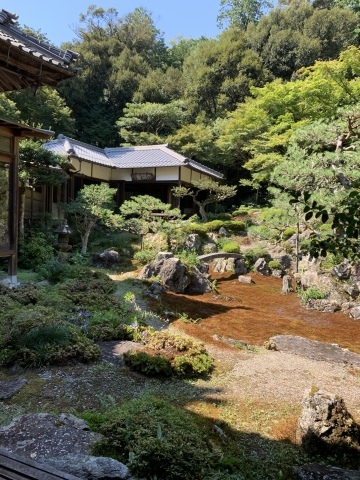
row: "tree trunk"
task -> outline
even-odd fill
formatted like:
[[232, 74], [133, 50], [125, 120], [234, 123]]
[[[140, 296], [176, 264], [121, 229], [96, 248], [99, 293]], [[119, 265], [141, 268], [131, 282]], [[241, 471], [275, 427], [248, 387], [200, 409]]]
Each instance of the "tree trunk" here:
[[202, 221], [207, 222], [208, 220], [207, 214], [204, 207], [203, 203], [199, 202], [194, 199], [194, 203], [199, 207], [199, 213]]

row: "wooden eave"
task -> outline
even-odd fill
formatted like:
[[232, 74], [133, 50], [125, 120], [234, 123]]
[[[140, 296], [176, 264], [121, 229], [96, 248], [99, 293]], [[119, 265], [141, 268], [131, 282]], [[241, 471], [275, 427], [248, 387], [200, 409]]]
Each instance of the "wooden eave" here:
[[4, 131], [5, 130], [10, 134], [15, 137], [22, 138], [31, 138], [48, 139], [52, 137], [54, 133], [53, 131], [34, 128], [18, 123], [6, 119], [0, 118], [0, 130]]
[[45, 60], [41, 57], [37, 57], [15, 47], [9, 42], [0, 39], [0, 92], [23, 89], [29, 87], [50, 86], [55, 87], [61, 81], [74, 76], [76, 71], [57, 65]]

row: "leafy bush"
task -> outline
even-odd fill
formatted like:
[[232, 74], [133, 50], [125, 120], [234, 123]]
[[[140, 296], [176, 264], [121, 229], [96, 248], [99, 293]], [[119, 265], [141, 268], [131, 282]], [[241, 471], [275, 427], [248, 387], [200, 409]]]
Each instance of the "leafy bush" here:
[[18, 303], [22, 305], [35, 305], [38, 301], [41, 294], [41, 290], [36, 285], [30, 284], [25, 284], [15, 288], [10, 288], [0, 284], [0, 298], [8, 297], [13, 301]]
[[235, 241], [228, 241], [222, 245], [222, 252], [229, 253], [240, 253], [240, 248], [239, 244]]
[[270, 270], [283, 270], [284, 267], [283, 266], [278, 260], [270, 260], [268, 264]]
[[[124, 355], [125, 362], [129, 367], [146, 374], [157, 375], [167, 375], [171, 374], [186, 377], [191, 377], [208, 374], [213, 369], [213, 360], [209, 357], [203, 344], [199, 342], [177, 335], [173, 335], [166, 332], [154, 332], [147, 335], [142, 335], [142, 340], [146, 347], [146, 352], [135, 352], [131, 351]], [[162, 358], [162, 360], [157, 359]]]
[[71, 360], [87, 362], [99, 358], [99, 348], [86, 338], [81, 329], [61, 319], [61, 313], [52, 309], [37, 305], [15, 310], [9, 318], [0, 322], [1, 351], [0, 364], [7, 365], [17, 363], [22, 366], [37, 367], [53, 364], [64, 364]]
[[50, 260], [41, 266], [39, 267], [38, 271], [39, 279], [43, 280], [47, 280], [51, 283], [54, 284], [58, 283], [68, 277], [71, 269], [70, 265], [64, 262], [62, 262], [55, 258], [55, 259]]
[[141, 265], [145, 265], [150, 263], [153, 262], [157, 254], [157, 252], [153, 250], [140, 250], [142, 251], [137, 251], [134, 255], [134, 259], [140, 263]]
[[151, 376], [170, 376], [172, 373], [172, 369], [169, 360], [162, 356], [158, 355], [152, 355], [146, 352], [141, 352], [133, 350], [124, 353], [124, 360], [127, 366], [129, 366], [132, 370]]
[[290, 238], [295, 234], [297, 233], [297, 229], [294, 227], [287, 227], [283, 232], [282, 237], [284, 241], [288, 240]]
[[21, 268], [36, 270], [39, 267], [37, 266], [45, 263], [50, 260], [54, 258], [54, 249], [52, 245], [48, 241], [44, 233], [39, 232], [35, 235], [27, 237], [19, 243], [19, 258], [18, 263]]
[[200, 266], [201, 262], [198, 258], [198, 254], [195, 252], [190, 252], [183, 250], [177, 253], [177, 255], [183, 264], [189, 267]]
[[193, 234], [198, 234], [200, 237], [205, 238], [207, 233], [207, 230], [205, 226], [207, 224], [194, 223], [190, 223], [187, 225], [185, 225], [184, 229], [186, 233]]
[[269, 256], [266, 250], [261, 247], [256, 247], [245, 250], [243, 254], [245, 259], [246, 264], [248, 268], [252, 268], [256, 261], [260, 258], [268, 258]]
[[321, 262], [321, 268], [327, 271], [331, 270], [336, 266], [343, 262], [344, 260], [344, 256], [340, 254], [334, 255], [336, 254], [327, 254], [326, 258], [322, 259]]
[[163, 400], [150, 396], [145, 396], [130, 401], [111, 413], [111, 419], [100, 427], [100, 432], [106, 437], [93, 448], [93, 455], [110, 456], [128, 464], [133, 474], [139, 477], [154, 478], [161, 480], [202, 480], [213, 464], [215, 458], [210, 445], [206, 442], [204, 433], [192, 415], [174, 406]]
[[59, 289], [62, 294], [76, 306], [80, 309], [88, 311], [92, 309], [94, 310], [103, 309], [107, 310], [112, 309], [121, 309], [120, 305], [115, 298], [111, 296], [115, 291], [117, 287], [115, 282], [106, 275], [98, 271], [93, 272], [89, 270], [82, 278], [78, 278], [74, 280], [69, 280], [60, 285]]
[[248, 235], [257, 239], [264, 240], [268, 240], [272, 239], [276, 236], [273, 231], [264, 225], [253, 225], [248, 228]]
[[302, 303], [305, 304], [310, 300], [317, 300], [324, 299], [328, 297], [328, 292], [323, 290], [321, 290], [316, 286], [310, 286], [310, 287], [303, 291], [302, 291], [300, 295]]

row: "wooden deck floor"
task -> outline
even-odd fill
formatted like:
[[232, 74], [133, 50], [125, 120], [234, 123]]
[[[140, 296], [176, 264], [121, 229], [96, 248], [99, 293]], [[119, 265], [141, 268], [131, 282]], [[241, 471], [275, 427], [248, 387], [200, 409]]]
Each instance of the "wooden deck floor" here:
[[54, 469], [50, 467], [16, 455], [2, 449], [0, 449], [0, 480], [79, 480], [79, 478]]

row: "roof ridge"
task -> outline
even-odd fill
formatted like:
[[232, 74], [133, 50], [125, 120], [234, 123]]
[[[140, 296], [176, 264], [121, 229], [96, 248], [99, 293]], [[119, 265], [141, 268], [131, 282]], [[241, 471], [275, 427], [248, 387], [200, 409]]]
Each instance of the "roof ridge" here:
[[70, 144], [74, 143], [75, 145], [82, 146], [89, 149], [90, 150], [95, 151], [93, 150], [99, 151], [105, 155], [106, 156], [107, 156], [105, 150], [105, 149], [80, 141], [64, 135], [63, 134], [59, 134], [56, 139], [57, 140], [67, 140], [71, 143]]

